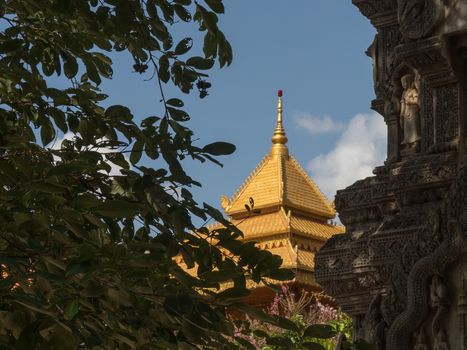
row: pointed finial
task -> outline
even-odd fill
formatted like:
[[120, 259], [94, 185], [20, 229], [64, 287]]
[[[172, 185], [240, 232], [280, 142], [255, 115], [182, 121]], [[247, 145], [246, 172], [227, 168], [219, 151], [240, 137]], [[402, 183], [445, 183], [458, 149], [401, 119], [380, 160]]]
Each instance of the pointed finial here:
[[282, 90], [278, 90], [278, 103], [277, 110], [278, 114], [277, 115], [277, 122], [279, 128], [279, 124], [282, 129], [282, 98], [283, 92]]
[[278, 89], [278, 94], [277, 117], [277, 124], [273, 134], [272, 141], [273, 145], [271, 149], [271, 155], [281, 154], [282, 155], [288, 155], [288, 150], [286, 144], [288, 140], [285, 133], [285, 129], [283, 128], [282, 119], [282, 99], [283, 91]]

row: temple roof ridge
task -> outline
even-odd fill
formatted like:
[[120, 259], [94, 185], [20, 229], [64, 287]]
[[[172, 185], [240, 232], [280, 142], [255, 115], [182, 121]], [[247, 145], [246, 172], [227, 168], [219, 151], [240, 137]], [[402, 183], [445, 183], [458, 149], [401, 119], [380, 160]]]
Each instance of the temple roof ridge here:
[[261, 169], [264, 166], [268, 159], [268, 154], [261, 159], [261, 160], [255, 168], [247, 177], [242, 183], [229, 200], [228, 198], [228, 203], [222, 205], [225, 210], [227, 211], [230, 209], [231, 205], [236, 198], [239, 197], [242, 192], [247, 186], [250, 182], [250, 181]]
[[314, 189], [317, 193], [328, 206], [330, 210], [334, 212], [335, 214], [335, 208], [333, 204], [326, 196], [321, 190], [319, 186], [314, 182], [308, 174], [303, 168], [297, 160], [292, 156], [290, 156], [291, 160], [302, 174], [307, 181]]

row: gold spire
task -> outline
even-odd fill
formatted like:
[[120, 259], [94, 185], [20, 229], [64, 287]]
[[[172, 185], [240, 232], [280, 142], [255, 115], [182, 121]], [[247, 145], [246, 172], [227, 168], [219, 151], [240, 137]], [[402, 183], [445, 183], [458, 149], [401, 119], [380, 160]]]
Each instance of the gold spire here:
[[285, 129], [283, 128], [282, 119], [282, 90], [278, 90], [277, 121], [277, 125], [274, 132], [272, 139], [273, 144], [270, 152], [271, 156], [276, 155], [281, 155], [288, 156], [288, 149], [286, 145], [288, 140], [285, 133]]

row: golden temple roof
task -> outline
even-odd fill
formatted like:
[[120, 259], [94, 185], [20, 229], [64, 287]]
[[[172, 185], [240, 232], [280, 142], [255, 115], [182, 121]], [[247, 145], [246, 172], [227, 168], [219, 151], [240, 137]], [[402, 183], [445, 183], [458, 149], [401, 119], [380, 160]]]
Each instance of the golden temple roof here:
[[280, 210], [258, 215], [253, 214], [247, 219], [231, 219], [232, 223], [238, 227], [244, 234], [244, 238], [257, 240], [261, 237], [265, 237], [285, 233], [291, 233], [308, 237], [320, 241], [325, 241], [335, 234], [343, 232], [343, 227], [329, 224], [303, 215], [288, 215], [282, 207]]
[[[294, 269], [295, 277], [292, 283], [298, 283], [319, 289], [314, 278], [314, 262], [315, 252], [333, 235], [344, 232], [344, 227], [335, 225], [327, 222], [335, 217], [334, 206], [327, 199], [301, 166], [289, 153], [287, 145], [287, 138], [282, 122], [282, 94], [280, 90], [279, 94], [277, 124], [273, 134], [271, 149], [230, 200], [223, 195], [222, 205], [231, 222], [243, 232], [243, 240], [255, 241], [257, 246], [281, 257], [283, 268]], [[222, 224], [216, 223], [207, 227], [209, 231], [223, 228]], [[262, 287], [251, 282], [249, 286], [253, 289]], [[185, 268], [182, 257], [179, 257], [178, 263]], [[195, 274], [197, 269], [193, 268], [187, 272]]]
[[251, 197], [254, 202], [254, 208], [258, 210], [281, 207], [291, 208], [310, 214], [323, 220], [335, 218], [335, 211], [332, 205], [322, 193], [318, 187], [294, 158], [290, 156], [286, 145], [287, 139], [282, 123], [282, 103], [281, 96], [279, 96], [277, 125], [273, 134], [270, 154], [266, 155], [256, 168], [236, 192], [231, 199], [223, 198], [223, 206], [228, 216], [235, 217], [250, 215], [244, 205], [249, 203]]

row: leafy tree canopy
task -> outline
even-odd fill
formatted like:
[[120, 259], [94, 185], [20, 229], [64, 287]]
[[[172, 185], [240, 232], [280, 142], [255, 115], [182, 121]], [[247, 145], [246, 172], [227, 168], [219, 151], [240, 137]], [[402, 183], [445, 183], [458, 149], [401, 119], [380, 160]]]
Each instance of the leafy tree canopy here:
[[[218, 15], [225, 11], [221, 0], [0, 0], [0, 230], [0, 344], [2, 349], [150, 349], [233, 348], [237, 346], [232, 327], [225, 317], [223, 308], [246, 294], [246, 275], [257, 282], [264, 278], [286, 279], [291, 275], [280, 268], [280, 258], [237, 240], [242, 234], [229, 224], [217, 210], [206, 204], [198, 206], [188, 189], [199, 184], [183, 171], [181, 161], [186, 157], [217, 162], [216, 156], [232, 153], [235, 147], [221, 141], [200, 148], [192, 143], [193, 132], [184, 123], [190, 118], [182, 100], [164, 95], [163, 87], [172, 81], [185, 94], [198, 88], [201, 97], [205, 97], [209, 86], [206, 73], [217, 61], [221, 67], [231, 64], [233, 51], [218, 25]], [[155, 92], [163, 105], [164, 114], [135, 119], [130, 109], [122, 105], [107, 106], [105, 93], [99, 89], [102, 79], [112, 78], [112, 56], [129, 53], [134, 61], [128, 69], [154, 76]], [[204, 35], [202, 56], [190, 54], [194, 39], [188, 37], [177, 43], [173, 42], [171, 32], [182, 22], [194, 23]], [[226, 227], [212, 232], [193, 225], [192, 216], [207, 220], [211, 216]], [[188, 267], [196, 267], [196, 276], [189, 275], [173, 260], [179, 255]], [[60, 147], [47, 146], [69, 131], [74, 137], [62, 141]], [[222, 282], [229, 282], [233, 287], [216, 294]], [[154, 167], [142, 166], [141, 159], [154, 160]]]

